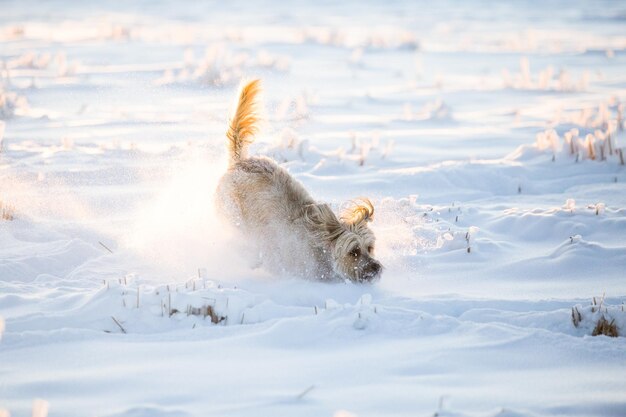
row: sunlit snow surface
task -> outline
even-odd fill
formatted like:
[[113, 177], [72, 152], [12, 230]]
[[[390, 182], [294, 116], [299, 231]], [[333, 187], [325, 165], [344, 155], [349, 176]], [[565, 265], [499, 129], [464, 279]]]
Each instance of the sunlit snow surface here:
[[[626, 171], [618, 151], [626, 152], [626, 133], [620, 130], [626, 99], [626, 4], [617, 1], [441, 2], [293, 2], [33, 1], [0, 2], [0, 416], [110, 416], [124, 417], [249, 416], [621, 416], [626, 415], [626, 338], [591, 337], [595, 322], [604, 314], [626, 335]], [[254, 77], [264, 80], [265, 124], [251, 151], [278, 159], [318, 199], [338, 209], [348, 199], [367, 195], [376, 205], [377, 255], [386, 267], [381, 281], [373, 285], [325, 284], [272, 275], [240, 257], [240, 243], [214, 213], [212, 192], [225, 166], [224, 131], [239, 80]], [[583, 317], [576, 328], [571, 320], [577, 311]]]

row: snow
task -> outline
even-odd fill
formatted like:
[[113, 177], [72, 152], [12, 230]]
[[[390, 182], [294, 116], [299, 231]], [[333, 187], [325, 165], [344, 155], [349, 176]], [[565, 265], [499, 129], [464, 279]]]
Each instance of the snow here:
[[[265, 1], [260, 3], [96, 2], [5, 0], [0, 23], [0, 416], [319, 416], [623, 416], [626, 412], [626, 281], [626, 190], [624, 114], [626, 57], [625, 6], [619, 2], [438, 2], [318, 3]], [[251, 151], [277, 159], [318, 199], [338, 210], [349, 199], [367, 195], [375, 204], [376, 255], [386, 267], [381, 280], [373, 285], [331, 284], [271, 275], [242, 256], [241, 244], [215, 213], [212, 193], [225, 166], [225, 125], [240, 78], [263, 78], [266, 122]], [[617, 327], [620, 337], [591, 336], [601, 317]]]

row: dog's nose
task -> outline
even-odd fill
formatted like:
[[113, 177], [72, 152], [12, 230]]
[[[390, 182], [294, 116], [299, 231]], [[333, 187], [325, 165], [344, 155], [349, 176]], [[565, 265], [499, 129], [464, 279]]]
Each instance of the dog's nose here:
[[373, 261], [369, 263], [368, 263], [363, 272], [364, 277], [368, 280], [372, 280], [378, 278], [382, 270], [382, 266], [379, 262]]

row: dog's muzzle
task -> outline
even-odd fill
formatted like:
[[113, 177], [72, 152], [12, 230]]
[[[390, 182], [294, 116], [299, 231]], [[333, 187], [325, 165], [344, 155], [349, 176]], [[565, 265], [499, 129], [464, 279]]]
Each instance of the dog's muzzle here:
[[361, 277], [363, 281], [373, 281], [379, 279], [382, 272], [382, 265], [378, 261], [372, 260], [365, 266], [362, 272]]

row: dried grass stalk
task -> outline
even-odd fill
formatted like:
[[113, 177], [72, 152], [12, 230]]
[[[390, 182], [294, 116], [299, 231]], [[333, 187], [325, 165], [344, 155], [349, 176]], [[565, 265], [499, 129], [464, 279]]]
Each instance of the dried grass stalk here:
[[0, 200], [0, 219], [10, 221], [14, 220], [15, 211], [15, 207], [11, 205], [7, 204]]
[[618, 337], [619, 335], [618, 331], [617, 326], [614, 319], [609, 322], [603, 315], [598, 321], [592, 333], [592, 337], [593, 336], [603, 335], [611, 337]]
[[188, 315], [193, 315], [207, 317], [207, 316], [211, 318], [212, 323], [217, 324], [221, 322], [226, 319], [226, 317], [220, 316], [216, 313], [212, 305], [207, 305], [200, 307], [194, 307], [189, 305], [187, 311]]
[[578, 307], [573, 307], [572, 310], [572, 321], [575, 327], [578, 327], [580, 323], [582, 320], [582, 316], [580, 312], [577, 308]]

